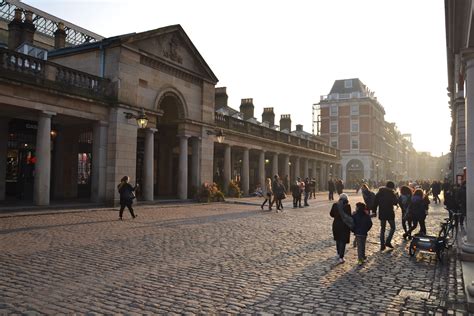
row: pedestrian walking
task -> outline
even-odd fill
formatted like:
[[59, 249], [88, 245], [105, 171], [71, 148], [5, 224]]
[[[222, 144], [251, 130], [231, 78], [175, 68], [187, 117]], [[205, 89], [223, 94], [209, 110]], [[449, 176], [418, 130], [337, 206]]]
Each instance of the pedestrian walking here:
[[361, 187], [362, 196], [365, 204], [368, 210], [375, 214], [373, 207], [375, 199], [375, 193], [371, 191], [367, 185], [367, 184], [363, 183]]
[[344, 185], [342, 180], [341, 179], [337, 179], [335, 183], [337, 193], [339, 194], [337, 195], [341, 195], [343, 193]]
[[365, 249], [368, 232], [372, 226], [372, 222], [371, 218], [369, 214], [370, 210], [367, 208], [366, 204], [360, 202], [356, 204], [356, 212], [351, 216], [354, 220], [354, 232], [357, 246], [358, 258], [358, 265], [362, 265], [366, 259]]
[[305, 183], [304, 190], [304, 206], [309, 206], [308, 201], [308, 199], [312, 190], [311, 185], [311, 183], [308, 177], [305, 180], [304, 185]]
[[301, 192], [302, 194], [300, 183], [301, 182], [299, 177], [298, 177], [296, 182], [292, 185], [291, 189], [293, 200], [293, 208], [297, 208], [299, 203], [299, 207], [302, 207], [301, 202]]
[[329, 201], [334, 200], [334, 196], [335, 186], [333, 179], [331, 178], [328, 182], [329, 199]]
[[409, 231], [413, 223], [412, 213], [410, 211], [410, 206], [412, 198], [412, 189], [408, 186], [404, 186], [400, 187], [400, 196], [398, 199], [398, 205], [400, 206], [402, 213], [402, 226], [404, 231], [403, 238], [405, 239], [410, 236], [409, 235]]
[[441, 192], [441, 183], [438, 181], [433, 181], [432, 185], [431, 186], [431, 191], [433, 196], [433, 200], [435, 204], [441, 203], [441, 201], [439, 197], [439, 195]]
[[429, 207], [429, 200], [428, 195], [424, 194], [422, 189], [416, 189], [411, 200], [411, 205], [410, 203], [409, 211], [412, 215], [413, 224], [407, 234], [408, 238], [411, 239], [411, 235], [413, 231], [419, 223], [420, 227], [420, 231], [415, 235], [424, 236], [427, 234], [426, 228], [425, 221]]
[[346, 194], [341, 194], [338, 202], [333, 204], [330, 212], [330, 216], [334, 218], [332, 225], [333, 237], [336, 242], [336, 246], [338, 257], [338, 263], [345, 263], [344, 257], [346, 245], [350, 242], [350, 229], [348, 225], [344, 222], [342, 216], [346, 216], [351, 217], [351, 207], [349, 203], [348, 198]]
[[137, 183], [134, 188], [129, 183], [130, 178], [128, 176], [124, 176], [121, 180], [120, 184], [117, 186], [120, 196], [120, 201], [119, 220], [123, 219], [122, 215], [123, 215], [124, 208], [127, 207], [133, 219], [134, 218], [138, 217], [134, 214], [134, 211], [132, 207], [133, 201], [135, 198], [135, 190], [137, 189], [138, 185]]
[[271, 207], [274, 203], [277, 209], [277, 212], [283, 209], [282, 200], [282, 199], [286, 198], [285, 191], [287, 191], [278, 175], [274, 175], [274, 179], [272, 183], [272, 190], [274, 198], [270, 206]]
[[[381, 227], [380, 230], [380, 250], [382, 251], [386, 249], [386, 247], [393, 248], [393, 246], [391, 243], [395, 230], [395, 220], [394, 205], [397, 205], [398, 201], [397, 195], [394, 190], [395, 189], [395, 185], [392, 181], [388, 181], [385, 187], [380, 188], [375, 196], [374, 203], [374, 211], [378, 211], [378, 215], [380, 222]], [[388, 222], [390, 226], [390, 230], [386, 240], [385, 237], [386, 224]]]
[[271, 178], [267, 178], [265, 184], [264, 188], [263, 195], [265, 199], [261, 206], [262, 211], [264, 207], [268, 200], [269, 209], [271, 212], [272, 208], [272, 194], [273, 196], [272, 187], [272, 183]]

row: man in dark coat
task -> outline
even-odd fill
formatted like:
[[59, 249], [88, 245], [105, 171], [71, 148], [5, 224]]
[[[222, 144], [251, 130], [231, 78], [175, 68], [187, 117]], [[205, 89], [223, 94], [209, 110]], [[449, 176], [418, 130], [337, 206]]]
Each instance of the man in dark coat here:
[[330, 201], [335, 199], [333, 198], [335, 197], [333, 197], [335, 189], [335, 185], [333, 179], [331, 178], [328, 182], [329, 199]]
[[[394, 205], [397, 205], [398, 201], [398, 198], [395, 192], [395, 185], [392, 181], [388, 181], [385, 187], [381, 187], [375, 196], [373, 208], [374, 212], [378, 210], [379, 219], [381, 224], [380, 237], [380, 248], [382, 252], [386, 247], [393, 248], [391, 241], [395, 231], [395, 220]], [[387, 220], [390, 226], [390, 231], [388, 236], [385, 241], [385, 232]]]

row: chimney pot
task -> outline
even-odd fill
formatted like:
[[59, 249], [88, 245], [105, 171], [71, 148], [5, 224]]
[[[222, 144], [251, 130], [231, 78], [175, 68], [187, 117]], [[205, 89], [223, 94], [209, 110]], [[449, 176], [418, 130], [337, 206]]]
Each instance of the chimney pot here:
[[267, 122], [269, 126], [269, 127], [273, 127], [275, 122], [275, 115], [273, 109], [273, 107], [266, 107], [263, 112], [262, 115], [262, 122]]

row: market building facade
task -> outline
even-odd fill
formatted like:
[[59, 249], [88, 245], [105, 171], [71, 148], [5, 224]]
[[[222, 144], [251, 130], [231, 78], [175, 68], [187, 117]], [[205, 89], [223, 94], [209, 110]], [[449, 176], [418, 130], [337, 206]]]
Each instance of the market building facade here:
[[[0, 104], [0, 200], [31, 200], [37, 205], [49, 205], [52, 200], [79, 199], [101, 203], [116, 203], [119, 197], [116, 187], [123, 175], [131, 176], [131, 182], [141, 184], [140, 199], [148, 201], [160, 198], [188, 199], [195, 188], [221, 175], [225, 185], [236, 176], [245, 195], [273, 174], [315, 177], [324, 185], [332, 169], [337, 170], [340, 159], [339, 150], [330, 147], [325, 139], [303, 132], [302, 127], [292, 132], [290, 123], [285, 130], [248, 116], [251, 102], [246, 101], [237, 115], [216, 106], [220, 101], [222, 89], [214, 86], [219, 81], [180, 25], [174, 25], [145, 32], [105, 38], [22, 3], [3, 0], [0, 9]], [[226, 135], [222, 143], [217, 141], [217, 134]]]

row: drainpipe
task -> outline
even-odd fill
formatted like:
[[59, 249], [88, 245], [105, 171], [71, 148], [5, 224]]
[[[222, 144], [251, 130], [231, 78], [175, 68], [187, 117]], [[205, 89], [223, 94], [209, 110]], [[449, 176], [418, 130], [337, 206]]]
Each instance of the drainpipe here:
[[99, 47], [100, 51], [99, 56], [99, 68], [100, 66], [99, 73], [99, 77], [103, 78], [105, 74], [105, 50], [103, 45], [101, 44]]

